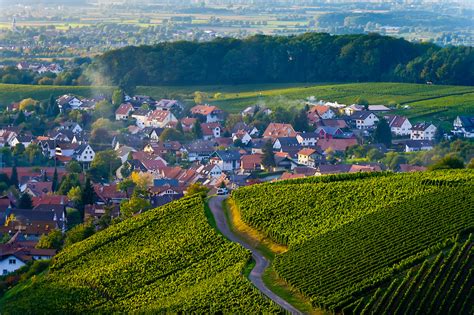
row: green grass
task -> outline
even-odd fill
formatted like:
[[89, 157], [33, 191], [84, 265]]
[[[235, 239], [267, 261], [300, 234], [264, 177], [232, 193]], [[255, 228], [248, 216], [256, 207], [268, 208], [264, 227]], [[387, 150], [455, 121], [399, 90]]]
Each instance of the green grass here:
[[[280, 106], [287, 107], [303, 105], [303, 100], [310, 96], [327, 101], [334, 101], [350, 105], [359, 97], [368, 100], [370, 104], [381, 104], [388, 105], [392, 103], [410, 105], [410, 109], [396, 109], [393, 113], [407, 116], [415, 122], [423, 120], [430, 120], [440, 123], [445, 127], [451, 124], [454, 117], [460, 114], [470, 115], [474, 114], [474, 86], [454, 86], [399, 83], [361, 83], [339, 84], [311, 83], [279, 83], [277, 84], [217, 85], [189, 86], [141, 86], [137, 88], [137, 94], [149, 95], [157, 99], [164, 98], [174, 98], [181, 99], [190, 105], [194, 104], [193, 93], [199, 91], [207, 93], [208, 97], [207, 102], [220, 107], [230, 113], [237, 113], [248, 106], [258, 104], [273, 108]], [[114, 89], [110, 87], [88, 87], [14, 85], [0, 84], [0, 106], [29, 97], [37, 99], [47, 99], [52, 94], [56, 96], [67, 93], [71, 93], [83, 96], [91, 96], [101, 93], [109, 93]], [[218, 98], [213, 98], [217, 93], [221, 93]]]
[[94, 95], [105, 94], [103, 93], [109, 94], [113, 91], [113, 87], [101, 87], [79, 86], [53, 86], [31, 85], [1, 84], [0, 85], [0, 109], [11, 103], [19, 101], [26, 98], [32, 98], [38, 100], [46, 100], [52, 95], [56, 97], [65, 94], [69, 93], [85, 97], [93, 97]]

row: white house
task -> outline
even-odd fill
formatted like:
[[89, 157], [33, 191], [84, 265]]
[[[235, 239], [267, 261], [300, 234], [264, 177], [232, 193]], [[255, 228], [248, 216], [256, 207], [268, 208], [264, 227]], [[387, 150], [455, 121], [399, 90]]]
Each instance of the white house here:
[[146, 127], [145, 122], [147, 121], [149, 113], [149, 110], [142, 109], [138, 109], [132, 113], [131, 117], [136, 120], [136, 125], [141, 129], [145, 128]]
[[62, 111], [66, 109], [78, 109], [84, 104], [81, 100], [74, 96], [70, 95], [62, 95], [57, 101], [59, 107], [61, 111]]
[[134, 108], [132, 104], [130, 103], [124, 103], [120, 105], [115, 112], [115, 119], [118, 120], [126, 120], [130, 118], [131, 111], [132, 113], [134, 109]]
[[474, 138], [474, 116], [457, 116], [453, 124], [453, 128], [452, 132], [457, 135], [461, 136], [465, 138]]
[[410, 152], [425, 151], [433, 149], [433, 145], [432, 141], [426, 140], [410, 140], [405, 142], [405, 152]]
[[178, 121], [171, 111], [159, 109], [156, 109], [148, 114], [147, 118], [144, 122], [145, 127], [163, 128], [168, 124], [172, 122], [176, 122]]
[[11, 140], [9, 144], [11, 147], [15, 147], [18, 144], [22, 144], [25, 148], [29, 146], [33, 142], [33, 138], [32, 136], [24, 135], [18, 135], [11, 139]]
[[310, 148], [304, 148], [298, 152], [298, 163], [305, 166], [314, 167], [318, 165], [322, 158], [321, 154], [315, 150]]
[[244, 145], [248, 145], [252, 139], [252, 138], [248, 132], [244, 130], [238, 130], [238, 131], [232, 134], [232, 140], [235, 142], [238, 138]]
[[87, 163], [92, 162], [95, 156], [95, 153], [91, 146], [87, 144], [83, 144], [78, 146], [74, 152], [73, 157], [78, 161]]
[[413, 140], [433, 140], [437, 129], [433, 124], [429, 123], [419, 123], [412, 126], [410, 139]]
[[2, 270], [2, 275], [5, 275], [15, 271], [25, 265], [27, 261], [22, 259], [15, 255], [11, 254], [10, 255], [6, 255], [1, 257], [0, 262], [0, 270]]
[[65, 121], [58, 129], [59, 130], [68, 130], [75, 134], [80, 133], [84, 130], [83, 129], [78, 123], [69, 121]]
[[216, 151], [211, 155], [210, 162], [212, 164], [218, 165], [222, 171], [232, 171], [239, 168], [240, 166], [240, 154], [238, 151], [232, 150], [218, 150], [220, 151]]
[[407, 136], [411, 134], [411, 131], [412, 125], [406, 117], [400, 116], [394, 115], [396, 116], [387, 116], [385, 117], [390, 127], [392, 133], [399, 136]]
[[355, 124], [357, 129], [369, 129], [374, 127], [375, 125], [379, 120], [379, 119], [376, 115], [371, 112], [365, 111], [358, 111], [360, 112], [356, 112], [351, 115], [351, 119]]
[[318, 137], [318, 133], [314, 132], [304, 132], [302, 133], [298, 133], [296, 137], [296, 138], [300, 145], [305, 146], [315, 146], [317, 142]]
[[201, 128], [204, 141], [205, 140], [209, 140], [215, 138], [219, 138], [221, 137], [222, 129], [219, 122], [214, 122], [212, 123], [201, 123]]
[[216, 164], [209, 164], [207, 165], [200, 165], [197, 169], [196, 171], [202, 175], [207, 178], [217, 178], [221, 176], [222, 174], [222, 169]]
[[224, 120], [224, 112], [220, 109], [215, 106], [203, 105], [198, 105], [191, 108], [191, 113], [196, 116], [199, 115], [204, 116], [206, 121], [204, 122], [208, 123], [222, 121]]

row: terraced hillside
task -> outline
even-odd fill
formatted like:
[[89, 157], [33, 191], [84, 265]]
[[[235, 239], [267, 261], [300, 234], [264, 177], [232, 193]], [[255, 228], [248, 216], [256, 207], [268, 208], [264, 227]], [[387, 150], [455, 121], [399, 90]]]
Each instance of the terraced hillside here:
[[[370, 302], [374, 295], [377, 300], [382, 295], [388, 295], [387, 299], [397, 299], [388, 304], [384, 302], [376, 305], [381, 313], [400, 313], [419, 308], [421, 313], [440, 313], [451, 308], [472, 314], [472, 301], [463, 306], [465, 299], [459, 295], [470, 291], [465, 286], [472, 287], [474, 276], [469, 270], [472, 266], [472, 237], [467, 237], [474, 229], [474, 171], [444, 171], [396, 175], [392, 174], [363, 174], [320, 177], [253, 186], [235, 191], [232, 196], [240, 210], [244, 221], [274, 241], [289, 245], [289, 251], [276, 256], [273, 267], [280, 277], [311, 299], [313, 305], [333, 310], [359, 313], [363, 309], [371, 310], [375, 302]], [[413, 294], [418, 281], [423, 281], [425, 273], [415, 276], [416, 270], [428, 268], [443, 251], [454, 250], [460, 246], [464, 248], [448, 280], [443, 276], [439, 287], [447, 292], [438, 293], [439, 303], [433, 306], [421, 304], [421, 299], [410, 303], [403, 295]], [[433, 271], [435, 275], [442, 271], [438, 268]], [[392, 287], [386, 288], [389, 282], [393, 282]], [[407, 278], [402, 287], [403, 277]], [[442, 261], [450, 262], [448, 257]]]
[[55, 258], [49, 272], [25, 285], [15, 288], [4, 297], [0, 305], [3, 314], [36, 313], [84, 313], [141, 312], [160, 313], [164, 312], [207, 313], [249, 313], [276, 312], [280, 310], [258, 292], [241, 273], [251, 254], [238, 245], [228, 241], [211, 228], [204, 213], [203, 200], [199, 195], [182, 199], [138, 216], [116, 225], [66, 249]]

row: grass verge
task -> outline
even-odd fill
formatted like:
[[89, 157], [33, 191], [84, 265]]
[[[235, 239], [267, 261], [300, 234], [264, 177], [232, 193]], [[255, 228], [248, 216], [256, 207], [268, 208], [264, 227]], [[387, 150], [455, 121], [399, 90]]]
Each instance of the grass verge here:
[[[279, 277], [272, 267], [272, 262], [275, 256], [288, 250], [288, 247], [274, 242], [267, 238], [263, 234], [249, 226], [242, 221], [240, 213], [234, 201], [230, 198], [223, 202], [223, 207], [227, 221], [231, 230], [256, 249], [267, 258], [270, 260], [270, 265], [264, 273], [262, 279], [267, 287], [279, 296], [301, 311], [306, 314], [325, 314], [323, 310], [317, 309], [312, 306], [310, 299], [306, 297]], [[247, 277], [255, 265], [255, 261], [251, 260], [243, 270], [243, 274]]]

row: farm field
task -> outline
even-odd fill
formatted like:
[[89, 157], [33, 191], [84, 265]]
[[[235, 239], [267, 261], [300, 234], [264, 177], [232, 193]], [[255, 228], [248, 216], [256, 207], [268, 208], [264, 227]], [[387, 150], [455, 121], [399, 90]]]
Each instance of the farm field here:
[[[207, 101], [231, 113], [236, 113], [249, 106], [258, 104], [273, 108], [277, 107], [302, 106], [303, 100], [310, 96], [327, 101], [335, 101], [346, 104], [353, 104], [358, 97], [368, 100], [370, 104], [396, 104], [407, 105], [408, 109], [400, 108], [396, 109], [394, 113], [407, 116], [415, 121], [424, 120], [433, 120], [451, 124], [453, 119], [459, 114], [472, 115], [474, 111], [474, 87], [466, 86], [450, 86], [398, 83], [367, 83], [333, 84], [300, 83], [286, 84], [225, 85], [209, 86], [170, 86], [138, 87], [136, 94], [149, 95], [157, 99], [164, 98], [175, 98], [183, 100], [191, 106], [193, 102], [193, 92], [198, 91], [206, 93], [209, 97]], [[104, 93], [111, 93], [114, 87], [64, 86], [37, 86], [0, 84], [0, 108], [9, 103], [30, 97], [41, 100], [49, 98], [50, 94], [57, 95], [71, 93], [86, 97]]]
[[[377, 305], [379, 314], [387, 311], [398, 315], [421, 306], [421, 315], [428, 309], [433, 313], [446, 314], [451, 307], [465, 314], [472, 313], [473, 304], [465, 301], [466, 286], [472, 287], [474, 276], [470, 271], [474, 258], [472, 254], [473, 237], [467, 235], [474, 230], [474, 211], [473, 204], [474, 173], [470, 171], [445, 171], [408, 174], [365, 174], [339, 175], [286, 181], [243, 188], [233, 192], [231, 196], [240, 210], [243, 221], [277, 243], [289, 245], [289, 250], [276, 256], [272, 267], [278, 276], [309, 298], [315, 307], [358, 314], [365, 308], [368, 313]], [[408, 283], [423, 281], [426, 270], [437, 256], [459, 246], [464, 248], [448, 279], [438, 285], [445, 290], [438, 293], [438, 304], [422, 306], [409, 302], [404, 296], [413, 293], [420, 285], [412, 284], [407, 291]], [[388, 298], [396, 301], [390, 304], [373, 304], [387, 291]], [[425, 281], [426, 289], [418, 294], [421, 300], [432, 284]], [[400, 290], [395, 289], [407, 278]], [[434, 270], [432, 277], [436, 277], [438, 268]], [[424, 272], [416, 277], [419, 268]], [[449, 264], [449, 259], [442, 256], [444, 260]]]
[[277, 313], [279, 309], [262, 296], [241, 273], [250, 258], [250, 253], [238, 245], [228, 241], [210, 226], [205, 215], [203, 199], [200, 195], [194, 195], [147, 212], [141, 215], [112, 226], [82, 242], [74, 244], [55, 257], [48, 273], [21, 287], [12, 289], [0, 302], [2, 314], [19, 314], [34, 309], [36, 314], [67, 313], [96, 313], [137, 312], [160, 313], [260, 313], [264, 312]]

